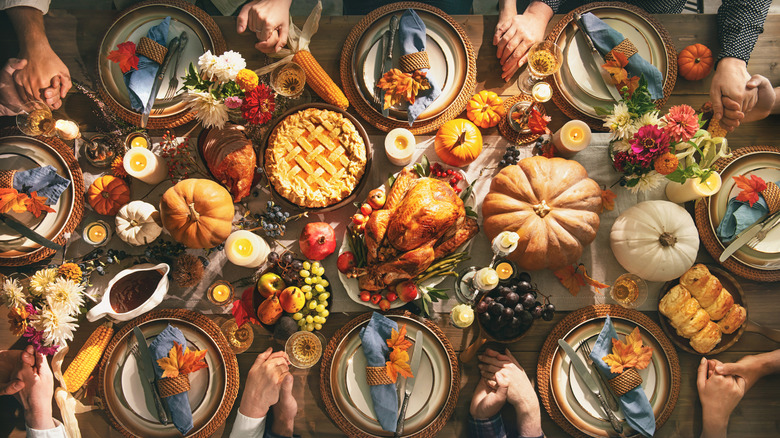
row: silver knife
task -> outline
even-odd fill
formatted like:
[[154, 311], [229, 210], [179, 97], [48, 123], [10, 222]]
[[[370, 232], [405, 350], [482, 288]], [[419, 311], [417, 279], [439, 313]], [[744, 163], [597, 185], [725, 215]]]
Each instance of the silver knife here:
[[587, 366], [577, 354], [573, 348], [563, 340], [558, 340], [559, 345], [569, 358], [575, 370], [585, 383], [589, 390], [596, 395], [614, 430], [619, 434], [623, 431], [622, 426], [612, 410], [609, 407], [594, 378], [590, 373]]
[[413, 390], [423, 351], [424, 340], [422, 331], [418, 330], [416, 334], [414, 348], [410, 366], [412, 373], [414, 377], [406, 379], [405, 393], [403, 403], [398, 418], [396, 431], [393, 437], [400, 437], [403, 433], [405, 416], [408, 406], [410, 396]]
[[[767, 232], [780, 223], [780, 210], [742, 231], [733, 242], [726, 247], [719, 258], [719, 262], [723, 262], [727, 259], [734, 253], [755, 237], [759, 237], [755, 243], [760, 242], [765, 237]], [[759, 234], [763, 232], [763, 236]]]
[[[380, 59], [379, 70], [379, 74], [376, 83], [377, 85], [383, 77], [385, 72], [384, 69], [384, 60], [386, 59], [388, 51], [390, 44], [390, 31], [388, 30], [383, 33], [382, 38], [382, 54]], [[389, 109], [387, 110], [384, 109], [384, 98], [385, 90], [377, 86], [375, 87], [376, 99], [376, 103], [378, 103], [380, 112], [382, 112], [383, 116], [387, 117], [386, 112], [389, 116]]]
[[603, 66], [606, 62], [604, 58], [595, 46], [589, 34], [585, 31], [585, 27], [581, 24], [582, 14], [575, 14], [575, 21], [586, 41], [591, 52], [592, 60], [595, 64], [597, 70], [601, 76], [612, 98], [618, 103], [622, 98], [616, 87], [613, 83], [610, 74], [605, 70]]
[[142, 114], [140, 126], [141, 128], [145, 128], [148, 121], [151, 110], [156, 99], [156, 96], [162, 83], [168, 66], [174, 54], [178, 51], [179, 43], [179, 37], [175, 37], [168, 43], [167, 52], [162, 63], [159, 67], [153, 83], [150, 95]]
[[15, 231], [19, 233], [24, 237], [29, 239], [45, 247], [56, 250], [60, 250], [64, 247], [46, 238], [14, 218], [4, 213], [0, 213], [0, 222], [2, 222]]
[[159, 395], [156, 388], [156, 378], [154, 368], [154, 363], [150, 352], [146, 343], [146, 339], [140, 328], [136, 326], [133, 330], [137, 341], [139, 351], [142, 359], [137, 363], [142, 376], [147, 383], [144, 387], [151, 392], [158, 418], [163, 425], [168, 425], [168, 420], [167, 415]]

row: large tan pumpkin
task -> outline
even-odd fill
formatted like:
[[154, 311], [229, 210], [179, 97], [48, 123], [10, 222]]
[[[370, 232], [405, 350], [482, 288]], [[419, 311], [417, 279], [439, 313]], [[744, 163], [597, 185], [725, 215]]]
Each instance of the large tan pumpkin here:
[[521, 160], [518, 164], [505, 167], [492, 181], [489, 192], [482, 206], [485, 232], [491, 241], [502, 231], [516, 231], [520, 237], [517, 249], [507, 257], [526, 270], [558, 269], [578, 261], [582, 254], [583, 248], [594, 240], [600, 223], [598, 213], [601, 209], [601, 190], [599, 184], [589, 178], [585, 169], [577, 162], [560, 158], [548, 158], [536, 156]]
[[160, 202], [160, 212], [163, 225], [175, 240], [190, 248], [212, 248], [224, 242], [231, 232], [234, 213], [233, 199], [228, 191], [222, 186], [214, 181], [203, 179], [185, 179], [169, 189], [164, 194]]

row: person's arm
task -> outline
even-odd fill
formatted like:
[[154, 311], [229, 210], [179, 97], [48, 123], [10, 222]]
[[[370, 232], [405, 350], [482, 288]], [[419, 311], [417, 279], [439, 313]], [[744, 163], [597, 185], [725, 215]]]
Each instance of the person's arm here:
[[745, 379], [746, 385], [746, 390], [752, 387], [761, 378], [768, 375], [780, 373], [780, 349], [770, 352], [746, 356], [735, 363], [718, 364], [715, 368], [715, 372], [722, 375], [730, 375], [739, 376]]
[[296, 401], [292, 394], [293, 384], [293, 379], [292, 375], [288, 374], [283, 381], [280, 391], [279, 401], [273, 407], [273, 417], [271, 429], [272, 433], [270, 436], [271, 438], [282, 437], [289, 437], [293, 436], [294, 426], [294, 420], [297, 413], [298, 406]]
[[264, 53], [276, 53], [286, 45], [289, 28], [289, 11], [292, 0], [254, 0], [243, 6], [237, 18], [237, 32], [242, 33], [247, 30], [254, 33], [259, 41], [255, 45], [256, 49]]
[[702, 358], [697, 375], [697, 386], [699, 397], [702, 407], [702, 438], [726, 438], [728, 423], [730, 415], [742, 398], [746, 390], [746, 380], [740, 376], [722, 375], [718, 373], [709, 373], [709, 364], [706, 358]]
[[514, 0], [499, 0], [499, 18], [493, 38], [493, 43], [497, 48], [497, 55], [502, 65], [502, 78], [508, 82], [514, 74], [526, 61], [526, 55], [529, 48], [535, 43], [543, 40], [547, 24], [559, 6], [560, 0], [532, 1], [522, 14], [518, 14]]
[[289, 376], [288, 361], [286, 354], [282, 351], [272, 353], [272, 349], [268, 348], [265, 352], [258, 355], [249, 372], [236, 419], [230, 434], [230, 438], [262, 438], [265, 433], [266, 425], [266, 417], [270, 409], [278, 402], [283, 381]]

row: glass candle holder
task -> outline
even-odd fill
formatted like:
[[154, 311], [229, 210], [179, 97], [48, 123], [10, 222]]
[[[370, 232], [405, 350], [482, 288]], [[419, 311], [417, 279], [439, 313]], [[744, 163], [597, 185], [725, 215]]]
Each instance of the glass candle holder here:
[[210, 286], [207, 292], [207, 298], [212, 303], [219, 306], [224, 306], [233, 302], [235, 290], [230, 282], [223, 280], [218, 280]]
[[149, 149], [152, 144], [152, 141], [148, 134], [144, 132], [133, 132], [128, 135], [125, 140], [125, 149], [128, 150], [135, 147], [141, 147]]
[[474, 266], [467, 268], [459, 273], [458, 277], [455, 283], [455, 293], [458, 303], [472, 305], [475, 301], [480, 291], [473, 285], [473, 280], [478, 268]]
[[98, 247], [105, 245], [110, 239], [112, 233], [109, 224], [101, 220], [96, 221], [88, 224], [84, 227], [82, 236], [85, 242], [93, 246]]
[[82, 154], [90, 164], [96, 167], [101, 168], [109, 167], [117, 156], [117, 147], [114, 141], [107, 135], [99, 134], [93, 136], [88, 139], [82, 137]]

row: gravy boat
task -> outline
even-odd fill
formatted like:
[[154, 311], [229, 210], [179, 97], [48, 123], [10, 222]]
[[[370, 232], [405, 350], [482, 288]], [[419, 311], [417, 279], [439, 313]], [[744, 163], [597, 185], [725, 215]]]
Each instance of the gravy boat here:
[[[93, 322], [105, 316], [115, 321], [126, 321], [134, 318], [151, 310], [162, 302], [169, 288], [169, 280], [167, 276], [170, 270], [170, 266], [166, 263], [162, 263], [155, 265], [147, 263], [133, 266], [120, 272], [109, 282], [106, 290], [100, 302], [88, 312], [86, 316], [89, 322]], [[115, 284], [124, 277], [136, 272], [156, 270], [163, 275], [157, 284], [154, 291], [146, 301], [128, 312], [120, 313], [116, 312], [112, 306], [110, 300], [111, 293]]]

